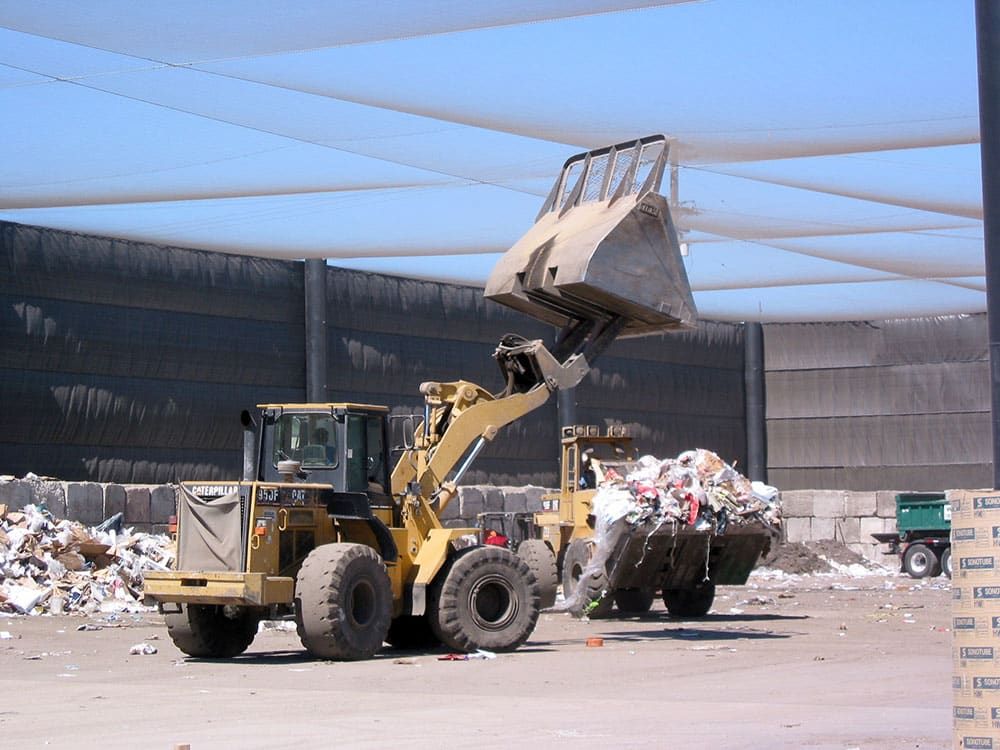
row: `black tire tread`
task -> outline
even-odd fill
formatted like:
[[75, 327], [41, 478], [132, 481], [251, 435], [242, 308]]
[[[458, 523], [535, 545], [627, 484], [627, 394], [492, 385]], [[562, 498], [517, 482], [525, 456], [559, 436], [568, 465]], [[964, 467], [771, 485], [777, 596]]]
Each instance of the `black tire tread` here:
[[[391, 585], [384, 563], [376, 551], [364, 544], [344, 543], [333, 543], [314, 548], [304, 560], [297, 576], [295, 597], [297, 631], [304, 647], [313, 655], [324, 659], [355, 660], [370, 658], [380, 649], [389, 629], [392, 610], [392, 596]], [[344, 588], [351, 583], [352, 576], [368, 576], [374, 588], [376, 613], [369, 627], [360, 631], [352, 629], [344, 614], [340, 596]]]
[[517, 554], [527, 565], [535, 577], [539, 588], [539, 605], [541, 609], [547, 609], [553, 606], [556, 599], [558, 583], [558, 576], [555, 556], [549, 546], [542, 540], [529, 539], [524, 541], [518, 546]]
[[189, 656], [200, 658], [231, 658], [243, 653], [252, 643], [257, 632], [260, 618], [258, 614], [246, 608], [241, 618], [226, 618], [221, 606], [200, 604], [180, 604], [180, 612], [164, 614], [169, 637], [177, 648]]
[[[491, 546], [483, 546], [463, 550], [452, 557], [438, 574], [429, 592], [429, 619], [433, 632], [442, 643], [456, 651], [471, 652], [480, 649], [503, 652], [514, 650], [525, 642], [534, 630], [540, 612], [538, 585], [526, 563], [509, 550]], [[502, 573], [510, 582], [518, 601], [518, 614], [509, 627], [499, 631], [479, 630], [463, 610], [463, 599], [477, 579], [491, 573]]]
[[[574, 611], [577, 616], [585, 614], [591, 619], [601, 619], [610, 615], [614, 605], [614, 598], [611, 592], [607, 590], [607, 572], [602, 570], [581, 581], [587, 588]], [[573, 579], [573, 568], [578, 565], [585, 569], [592, 556], [592, 544], [590, 540], [582, 539], [573, 539], [567, 547], [563, 562], [563, 596], [569, 600], [579, 583]], [[595, 606], [591, 606], [594, 601], [600, 599]]]

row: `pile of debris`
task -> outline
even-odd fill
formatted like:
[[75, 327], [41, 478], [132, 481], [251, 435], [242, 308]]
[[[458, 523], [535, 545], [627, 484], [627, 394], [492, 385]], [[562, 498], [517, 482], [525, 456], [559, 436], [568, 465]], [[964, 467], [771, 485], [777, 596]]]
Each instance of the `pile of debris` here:
[[692, 526], [697, 530], [711, 530], [723, 535], [729, 523], [743, 524], [755, 520], [774, 530], [781, 525], [781, 513], [777, 489], [759, 482], [751, 482], [711, 450], [697, 449], [683, 452], [676, 458], [658, 459], [652, 456], [643, 456], [635, 464], [603, 465], [594, 460], [599, 490], [594, 499], [594, 509], [602, 507], [604, 514], [626, 519], [632, 526], [651, 521], [656, 526], [669, 522]]
[[20, 511], [7, 511], [0, 505], [0, 612], [30, 614], [74, 612], [93, 613], [137, 612], [147, 609], [141, 604], [143, 572], [149, 570], [165, 571], [169, 569], [175, 554], [174, 543], [168, 536], [139, 533], [123, 527], [121, 514], [117, 514], [97, 527], [88, 529], [78, 522], [54, 519], [44, 507], [29, 505]]
[[[581, 577], [598, 576], [605, 568], [608, 558], [624, 533], [637, 531], [651, 536], [666, 523], [677, 527], [688, 526], [700, 531], [724, 534], [730, 525], [742, 525], [755, 522], [775, 532], [782, 524], [779, 491], [775, 488], [746, 478], [712, 451], [697, 449], [683, 452], [675, 458], [660, 459], [645, 455], [636, 462], [606, 463], [591, 458], [591, 469], [597, 488], [592, 504], [595, 526], [593, 554]], [[581, 586], [557, 608], [574, 612], [585, 611], [588, 603], [581, 600], [587, 587]]]

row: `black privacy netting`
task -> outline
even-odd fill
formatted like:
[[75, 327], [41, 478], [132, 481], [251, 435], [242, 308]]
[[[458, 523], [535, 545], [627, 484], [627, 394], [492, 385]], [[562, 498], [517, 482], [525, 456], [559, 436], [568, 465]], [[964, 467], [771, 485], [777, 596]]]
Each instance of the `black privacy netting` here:
[[[240, 411], [259, 403], [303, 401], [305, 396], [303, 264], [175, 248], [0, 223], [0, 399], [4, 408], [4, 428], [0, 435], [0, 475], [33, 473], [77, 481], [158, 482], [238, 477], [241, 466]], [[770, 324], [765, 326], [769, 482], [781, 488], [922, 489], [983, 485], [990, 481], [988, 352], [984, 314], [863, 323]], [[502, 384], [491, 353], [505, 332], [552, 341], [555, 330], [486, 300], [478, 288], [329, 268], [327, 272], [329, 400], [386, 404], [396, 415], [420, 410], [419, 383], [466, 379], [498, 392]], [[741, 324], [702, 322], [695, 331], [619, 341], [607, 351], [576, 391], [578, 423], [626, 423], [644, 452], [671, 456], [689, 448], [706, 447], [739, 467], [745, 466], [744, 341]], [[558, 440], [556, 398], [503, 430], [466, 476], [468, 482], [553, 485], [557, 478]]]
[[[6, 414], [0, 441], [0, 473], [21, 476], [28, 472], [71, 480], [149, 482], [234, 478], [241, 470], [240, 410], [265, 402], [293, 402], [305, 399], [303, 264], [180, 249], [0, 223], [0, 391]], [[491, 355], [501, 336], [509, 332], [552, 341], [554, 330], [483, 299], [481, 289], [329, 268], [327, 276], [329, 400], [386, 404], [397, 414], [419, 411], [421, 381], [469, 379], [497, 392], [503, 384]], [[731, 461], [743, 461], [742, 330], [738, 325], [704, 323], [696, 332], [616, 343], [577, 391], [578, 422], [629, 424], [643, 450], [674, 454], [693, 444], [708, 445]], [[555, 397], [545, 407], [505, 428], [479, 459], [465, 481], [552, 485], [557, 479], [558, 439]]]

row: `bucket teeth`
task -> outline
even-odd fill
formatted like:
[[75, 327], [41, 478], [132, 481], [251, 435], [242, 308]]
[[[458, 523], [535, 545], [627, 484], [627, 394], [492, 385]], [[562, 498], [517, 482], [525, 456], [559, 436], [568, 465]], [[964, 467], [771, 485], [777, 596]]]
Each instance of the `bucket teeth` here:
[[595, 321], [625, 319], [621, 338], [691, 327], [697, 316], [668, 203], [658, 192], [666, 163], [669, 143], [659, 134], [572, 156], [563, 167], [533, 226], [497, 263], [486, 285], [487, 297], [543, 321], [562, 327], [576, 320]]

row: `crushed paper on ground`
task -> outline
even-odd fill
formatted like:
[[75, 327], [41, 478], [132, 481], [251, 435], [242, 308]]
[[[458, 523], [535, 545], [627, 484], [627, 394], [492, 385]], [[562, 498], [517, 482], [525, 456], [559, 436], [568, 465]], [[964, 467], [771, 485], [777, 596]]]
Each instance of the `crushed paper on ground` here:
[[7, 512], [0, 517], [0, 612], [12, 614], [32, 614], [74, 612], [137, 612], [148, 608], [141, 604], [143, 573], [148, 570], [164, 571], [169, 569], [175, 555], [174, 542], [167, 536], [136, 532], [128, 528], [120, 529], [120, 516], [95, 528], [87, 528], [77, 522], [54, 519], [44, 507], [29, 505], [22, 510]]
[[[675, 458], [661, 459], [646, 455], [634, 462], [615, 463], [592, 460], [597, 491], [591, 504], [595, 522], [594, 545], [592, 557], [582, 573], [581, 581], [604, 572], [609, 557], [624, 533], [653, 534], [666, 523], [676, 527], [689, 526], [699, 531], [723, 535], [729, 526], [757, 523], [776, 532], [781, 526], [781, 512], [778, 489], [747, 479], [713, 452], [705, 449], [684, 451]], [[582, 601], [589, 587], [581, 585], [556, 607], [560, 610], [584, 614], [601, 600]]]

